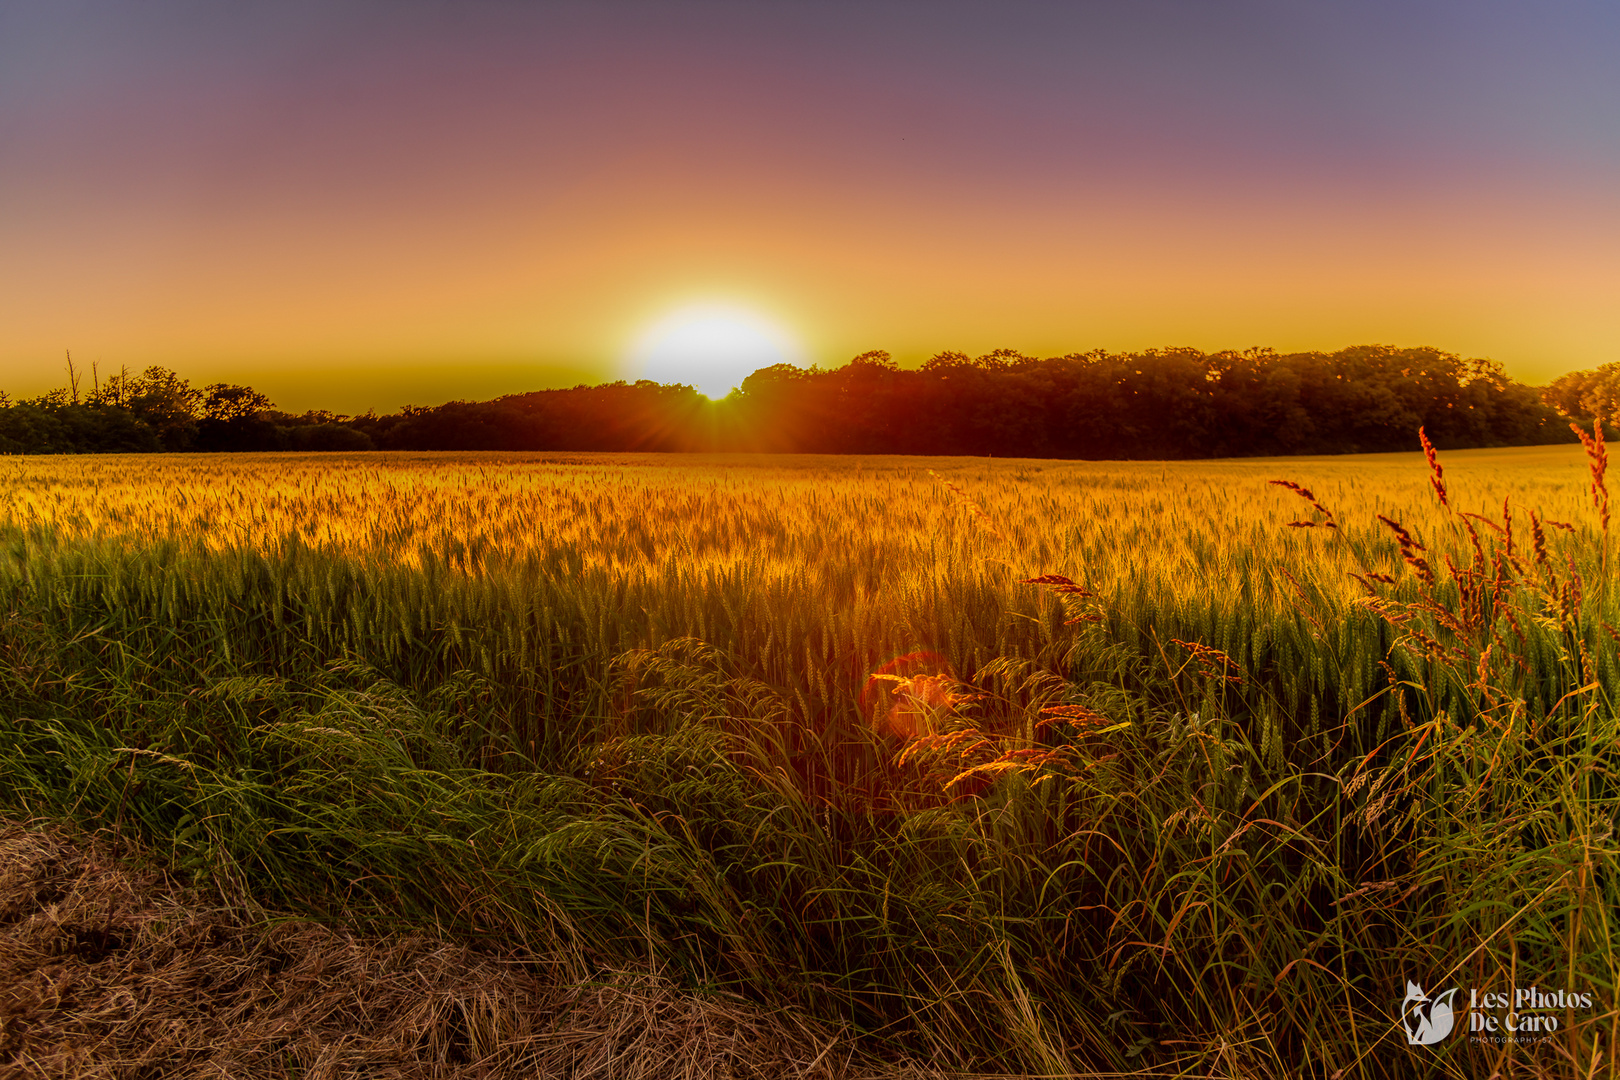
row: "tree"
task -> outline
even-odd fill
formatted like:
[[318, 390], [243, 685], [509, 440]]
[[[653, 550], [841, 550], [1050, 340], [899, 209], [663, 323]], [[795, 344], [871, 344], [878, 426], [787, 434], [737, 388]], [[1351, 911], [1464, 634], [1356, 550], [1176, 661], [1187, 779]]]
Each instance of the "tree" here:
[[208, 386], [203, 390], [202, 407], [203, 417], [210, 420], [228, 422], [246, 419], [273, 408], [273, 404], [266, 395], [245, 386], [216, 383]]
[[946, 350], [934, 355], [923, 364], [921, 370], [930, 374], [937, 373], [947, 374], [954, 369], [970, 367], [973, 362], [966, 354], [958, 351]]
[[187, 380], [171, 370], [153, 365], [129, 385], [123, 404], [141, 420], [152, 428], [165, 450], [173, 451], [187, 449], [195, 438], [197, 415], [204, 393], [192, 388]]
[[851, 359], [849, 366], [859, 371], [875, 370], [894, 371], [898, 370], [898, 365], [894, 362], [890, 353], [885, 350], [870, 350], [862, 353]]
[[1577, 421], [1586, 422], [1601, 418], [1608, 426], [1620, 426], [1620, 361], [1603, 365], [1596, 369], [1568, 373], [1553, 382], [1543, 393], [1543, 401], [1563, 415]]

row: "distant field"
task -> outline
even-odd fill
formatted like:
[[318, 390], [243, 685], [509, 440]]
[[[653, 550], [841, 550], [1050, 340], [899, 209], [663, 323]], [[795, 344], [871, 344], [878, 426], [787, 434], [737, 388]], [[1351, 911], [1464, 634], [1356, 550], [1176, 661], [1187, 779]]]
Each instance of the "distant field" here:
[[[217, 549], [240, 545], [267, 551], [290, 537], [327, 550], [408, 565], [434, 563], [471, 572], [560, 554], [629, 580], [702, 581], [706, 575], [741, 572], [800, 583], [814, 593], [816, 608], [839, 596], [841, 613], [869, 610], [885, 622], [905, 591], [949, 579], [996, 582], [1052, 571], [1083, 579], [1111, 597], [1144, 591], [1189, 602], [1276, 596], [1275, 565], [1322, 576], [1353, 596], [1354, 586], [1338, 572], [1349, 563], [1316, 533], [1284, 527], [1304, 509], [1297, 498], [1265, 481], [1289, 478], [1313, 490], [1386, 570], [1399, 566], [1397, 547], [1373, 516], [1389, 513], [1423, 535], [1443, 521], [1420, 454], [1157, 463], [880, 457], [700, 455], [373, 454], [22, 457], [0, 462], [0, 521], [24, 527], [48, 526], [61, 538], [95, 536], [193, 541]], [[1587, 470], [1579, 445], [1451, 452], [1443, 458], [1456, 507], [1500, 518], [1504, 497], [1516, 508], [1588, 526]]]
[[[713, 980], [958, 1062], [1038, 1070], [1201, 1061], [1245, 1076], [1298, 1060], [1398, 1077], [1409, 1062], [1387, 998], [1405, 972], [1488, 983], [1516, 963], [1612, 986], [1615, 843], [1598, 828], [1613, 809], [1617, 610], [1580, 446], [1442, 453], [1451, 509], [1440, 507], [1422, 454], [1178, 463], [760, 456], [413, 454], [67, 457], [0, 459], [0, 588], [6, 603], [0, 748], [12, 762], [0, 805], [138, 831], [199, 873], [332, 916], [425, 923], [579, 949], [602, 962], [650, 952], [699, 986]], [[1610, 1029], [1587, 1016], [1559, 1047], [1586, 1062]], [[1289, 527], [1321, 516], [1277, 478], [1307, 487], [1343, 529]], [[1381, 514], [1422, 544], [1404, 553]]]

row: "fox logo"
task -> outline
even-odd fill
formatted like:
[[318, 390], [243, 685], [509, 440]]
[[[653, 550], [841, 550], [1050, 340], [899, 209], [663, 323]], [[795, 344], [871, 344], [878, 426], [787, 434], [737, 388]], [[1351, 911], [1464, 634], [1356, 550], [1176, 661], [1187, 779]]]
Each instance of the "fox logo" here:
[[1402, 1005], [1402, 1020], [1410, 1045], [1429, 1045], [1439, 1042], [1452, 1032], [1455, 1020], [1452, 999], [1458, 988], [1453, 988], [1433, 997], [1426, 996], [1421, 986], [1408, 981], [1406, 995]]

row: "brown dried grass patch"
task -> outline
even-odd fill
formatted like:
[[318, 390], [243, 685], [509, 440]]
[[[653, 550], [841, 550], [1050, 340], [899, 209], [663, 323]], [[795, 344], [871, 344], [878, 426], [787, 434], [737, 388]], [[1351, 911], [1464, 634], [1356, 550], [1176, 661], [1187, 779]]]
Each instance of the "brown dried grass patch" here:
[[249, 921], [219, 901], [115, 854], [104, 840], [72, 836], [61, 827], [0, 821], [0, 1074], [20, 1078], [343, 1078], [569, 1077], [573, 1080], [914, 1077], [937, 1074], [877, 1063], [845, 1038], [788, 1013], [772, 1012], [733, 997], [690, 993], [654, 973], [613, 972], [582, 979], [575, 959], [497, 954], [430, 937], [374, 938], [304, 921]]

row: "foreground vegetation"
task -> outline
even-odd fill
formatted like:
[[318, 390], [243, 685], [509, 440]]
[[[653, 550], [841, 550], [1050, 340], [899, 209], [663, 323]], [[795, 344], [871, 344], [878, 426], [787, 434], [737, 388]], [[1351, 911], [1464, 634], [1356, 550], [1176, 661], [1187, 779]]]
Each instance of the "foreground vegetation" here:
[[236, 1080], [301, 1080], [308, 1077], [354, 1077], [372, 1080], [489, 1080], [491, 1076], [567, 1077], [571, 1080], [852, 1080], [947, 1080], [929, 1069], [868, 1059], [846, 1038], [785, 1011], [761, 1008], [730, 995], [685, 991], [647, 970], [604, 972], [569, 954], [494, 952], [433, 935], [363, 937], [342, 926], [327, 926], [230, 904], [145, 867], [125, 836], [118, 845], [73, 837], [63, 827], [23, 827], [0, 821], [0, 1059], [10, 1080], [111, 1080], [122, 1077], [230, 1076]]
[[[170, 851], [176, 864], [231, 893], [377, 926], [433, 927], [613, 966], [651, 960], [695, 988], [726, 987], [948, 1065], [1045, 1073], [1152, 1068], [1222, 1075], [1593, 1075], [1608, 1068], [1615, 1035], [1617, 660], [1606, 498], [1578, 446], [1448, 454], [1442, 476], [1416, 455], [1165, 466], [882, 459], [419, 456], [12, 459], [0, 471], [5, 622], [0, 631], [0, 801], [10, 813], [66, 816]], [[1595, 1007], [1564, 1012], [1555, 1038], [1527, 1046], [1406, 1045], [1399, 1014], [1406, 982], [1494, 991], [1533, 985], [1591, 992]]]

